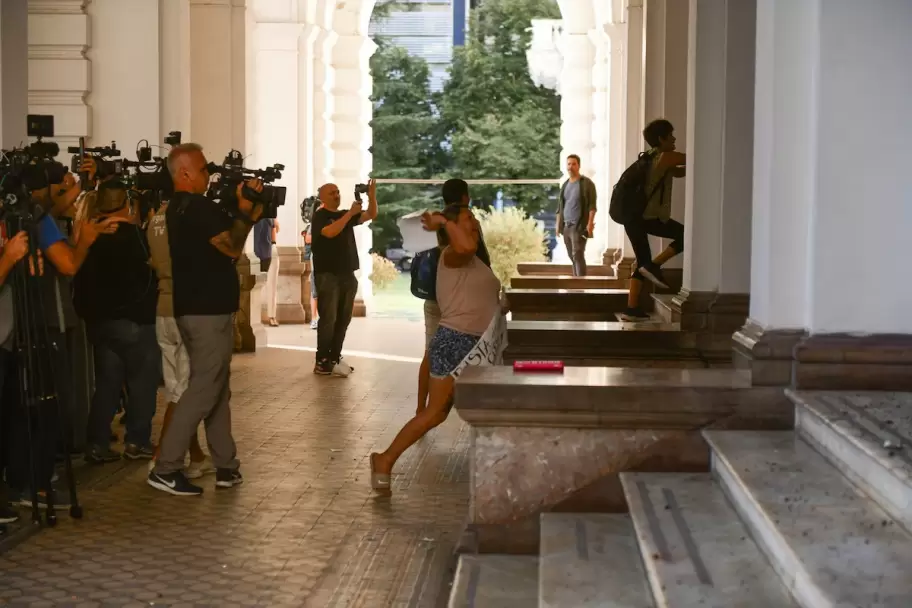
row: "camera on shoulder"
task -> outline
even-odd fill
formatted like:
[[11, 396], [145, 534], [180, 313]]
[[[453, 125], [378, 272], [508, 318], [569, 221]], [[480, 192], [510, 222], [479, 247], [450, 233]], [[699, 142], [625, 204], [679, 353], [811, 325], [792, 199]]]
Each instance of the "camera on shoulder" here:
[[228, 213], [235, 217], [238, 213], [237, 186], [251, 179], [260, 179], [264, 185], [261, 192], [257, 192], [244, 185], [241, 190], [244, 198], [263, 207], [262, 219], [276, 219], [279, 206], [285, 205], [286, 187], [270, 185], [281, 177], [285, 166], [281, 164], [275, 164], [262, 169], [251, 169], [243, 167], [243, 157], [239, 151], [233, 149], [225, 158], [221, 166], [210, 162], [208, 166], [209, 173], [219, 175], [219, 179], [213, 182], [207, 194], [210, 199], [216, 200], [223, 205]]

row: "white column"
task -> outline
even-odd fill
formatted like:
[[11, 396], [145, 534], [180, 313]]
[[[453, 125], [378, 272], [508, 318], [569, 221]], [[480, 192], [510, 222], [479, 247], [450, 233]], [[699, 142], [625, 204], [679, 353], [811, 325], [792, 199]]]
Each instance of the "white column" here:
[[[296, 209], [304, 197], [315, 195], [319, 186], [315, 169], [316, 146], [314, 116], [315, 76], [314, 53], [321, 29], [313, 24], [305, 24], [299, 40], [299, 63], [298, 122], [299, 126], [298, 141], [298, 168], [300, 189], [298, 194], [299, 198], [294, 201]], [[299, 244], [304, 244], [299, 234]]]
[[[145, 139], [152, 145], [161, 144], [159, 138], [162, 133], [160, 104], [161, 100], [160, 61], [164, 56], [160, 47], [162, 41], [160, 27], [160, 3], [144, 0], [95, 0], [87, 5], [87, 12], [91, 22], [91, 47], [86, 54], [91, 63], [91, 91], [86, 98], [91, 110], [91, 145], [107, 145], [115, 139], [123, 156], [135, 160], [134, 151], [139, 141]], [[169, 10], [176, 12], [181, 2], [175, 2]]]
[[600, 196], [602, 208], [606, 211], [606, 231], [608, 235], [607, 249], [623, 249], [626, 236], [623, 227], [613, 222], [607, 214], [612, 189], [627, 166], [627, 160], [625, 150], [626, 140], [627, 84], [625, 77], [628, 58], [626, 51], [627, 39], [627, 29], [624, 23], [605, 25], [604, 29], [609, 38], [609, 54], [608, 123], [608, 145], [607, 149], [608, 165], [607, 188]]
[[234, 0], [215, 3], [210, 0], [191, 0], [190, 12], [191, 84], [191, 126], [194, 141], [204, 146], [208, 159], [219, 163], [231, 149], [237, 149], [246, 154], [248, 122], [247, 99], [248, 84], [247, 77], [249, 25], [245, 0]]
[[193, 135], [190, 129], [191, 121], [190, 4], [189, 0], [169, 0], [160, 2], [161, 10], [160, 25], [160, 63], [161, 67], [160, 98], [160, 143], [170, 131], [181, 131], [183, 141], [193, 141]]
[[571, 154], [576, 154], [581, 157], [581, 172], [589, 176], [598, 171], [594, 164], [592, 123], [593, 111], [593, 68], [595, 57], [595, 50], [592, 42], [587, 34], [570, 32], [564, 29], [559, 43], [563, 61], [560, 90], [562, 98], [561, 109], [562, 126], [561, 131], [561, 166], [566, 172], [566, 157]]
[[89, 47], [89, 19], [85, 11], [86, 0], [61, 0], [50, 3], [33, 1], [29, 2], [28, 31], [29, 35], [28, 84], [28, 97], [29, 113], [55, 116], [55, 138], [64, 152], [59, 159], [69, 161], [69, 155], [65, 153], [66, 147], [76, 145], [80, 136], [90, 136], [90, 109], [86, 102], [86, 96], [91, 87], [89, 62], [84, 54]]
[[[332, 150], [333, 155], [332, 180], [340, 188], [343, 208], [347, 208], [354, 200], [354, 184], [367, 182], [372, 166], [370, 151], [372, 136], [370, 125], [372, 110], [370, 98], [372, 91], [372, 79], [369, 68], [370, 57], [376, 50], [376, 44], [360, 31], [357, 23], [344, 23], [346, 19], [353, 20], [357, 14], [337, 11], [334, 22], [339, 35], [333, 48], [332, 55], [334, 75], [332, 123], [333, 127]], [[372, 262], [369, 251], [372, 245], [372, 233], [369, 225], [362, 225], [354, 230], [360, 261], [358, 298], [362, 300], [366, 307], [370, 306], [372, 295], [370, 277]], [[366, 195], [362, 195], [363, 203], [367, 205]]]
[[[687, 64], [689, 0], [649, 0], [646, 6], [645, 113], [645, 125], [658, 118], [665, 118], [674, 124], [678, 148], [685, 149], [687, 142]], [[672, 193], [672, 217], [684, 223], [684, 189], [679, 181]], [[671, 242], [667, 240], [649, 237], [653, 252], [657, 253]], [[667, 264], [665, 268], [681, 268], [683, 261], [680, 255]], [[646, 146], [640, 135], [641, 149]]]
[[333, 105], [332, 89], [334, 85], [334, 70], [332, 66], [332, 48], [335, 44], [337, 36], [333, 31], [319, 28], [314, 44], [313, 69], [313, 87], [314, 171], [315, 186], [318, 188], [324, 184], [332, 181], [333, 154], [332, 147], [333, 126], [331, 120]]
[[[632, 164], [644, 147], [642, 131], [645, 126], [645, 14], [642, 0], [630, 0], [627, 5], [626, 20], [626, 53], [625, 70], [626, 94], [624, 102], [624, 148], [625, 166]], [[629, 260], [635, 257], [631, 243], [625, 234], [623, 241], [623, 249], [622, 258]], [[619, 278], [629, 278], [627, 267], [619, 267]]]
[[905, 279], [908, 263], [902, 248], [912, 230], [912, 200], [908, 183], [909, 163], [908, 142], [912, 134], [912, 123], [908, 119], [908, 100], [912, 95], [912, 72], [907, 68], [912, 46], [907, 30], [912, 20], [912, 3], [883, 0], [856, 3], [840, 0], [812, 4], [767, 0], [758, 3], [753, 243], [751, 317], [768, 328], [805, 328], [814, 333], [912, 333], [912, 293]]
[[7, 149], [18, 146], [26, 141], [28, 105], [28, 42], [27, 38], [28, 20], [28, 7], [27, 0], [8, 0], [0, 3], [0, 147]]
[[593, 242], [587, 249], [587, 254], [597, 263], [602, 263], [605, 250], [618, 248], [618, 237], [617, 226], [608, 216], [608, 205], [612, 184], [610, 166], [610, 157], [611, 138], [609, 108], [609, 87], [611, 83], [611, 40], [603, 27], [598, 27], [588, 33], [595, 49], [595, 56], [592, 73], [593, 95], [592, 135], [593, 143], [592, 153], [593, 177], [599, 200], [595, 223], [596, 227]]
[[686, 199], [685, 245], [683, 287], [692, 292], [748, 293], [750, 289], [750, 241], [753, 150], [753, 131], [756, 0], [691, 0], [689, 45], [687, 142], [688, 176], [685, 183]]

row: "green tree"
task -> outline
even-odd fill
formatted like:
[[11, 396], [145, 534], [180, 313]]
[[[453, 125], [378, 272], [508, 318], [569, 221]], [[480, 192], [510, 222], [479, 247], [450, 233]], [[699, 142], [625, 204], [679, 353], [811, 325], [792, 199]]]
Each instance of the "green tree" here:
[[[437, 101], [442, 131], [452, 148], [452, 174], [470, 178], [559, 178], [560, 130], [560, 98], [555, 92], [535, 85], [530, 76], [526, 53], [531, 41], [530, 25], [533, 18], [561, 18], [556, 0], [485, 0], [470, 16], [470, 35], [464, 47], [456, 49], [449, 79]], [[557, 189], [537, 186], [508, 186], [503, 189], [505, 197], [515, 200], [527, 213], [534, 213], [551, 205], [549, 198]], [[472, 187], [473, 199], [485, 204], [492, 203], [500, 186]]]
[[[371, 124], [373, 132], [373, 178], [428, 179], [438, 173], [445, 158], [434, 133], [437, 121], [430, 99], [429, 68], [424, 60], [409, 56], [405, 49], [391, 45], [380, 39], [371, 63], [374, 84], [372, 97], [374, 114]], [[373, 223], [374, 248], [381, 253], [393, 242], [400, 238], [396, 222], [404, 214], [437, 205], [438, 187], [430, 186], [380, 184], [377, 189], [378, 203], [382, 211]]]

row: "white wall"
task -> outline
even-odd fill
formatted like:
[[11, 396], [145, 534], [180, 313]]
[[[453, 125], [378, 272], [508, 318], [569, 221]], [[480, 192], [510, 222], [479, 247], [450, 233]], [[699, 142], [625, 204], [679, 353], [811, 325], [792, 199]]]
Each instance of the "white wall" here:
[[114, 139], [125, 157], [135, 159], [134, 151], [139, 140], [148, 139], [151, 144], [159, 144], [161, 132], [160, 124], [159, 21], [159, 2], [146, 0], [95, 0], [88, 4], [87, 11], [91, 21], [91, 45], [86, 55], [91, 63], [91, 90], [86, 100], [91, 109], [92, 125], [89, 142], [92, 146], [107, 145]]
[[171, 131], [182, 131], [182, 141], [192, 141], [190, 116], [191, 104], [190, 0], [159, 0], [160, 12], [160, 127], [161, 131], [159, 141], [163, 141], [165, 135]]

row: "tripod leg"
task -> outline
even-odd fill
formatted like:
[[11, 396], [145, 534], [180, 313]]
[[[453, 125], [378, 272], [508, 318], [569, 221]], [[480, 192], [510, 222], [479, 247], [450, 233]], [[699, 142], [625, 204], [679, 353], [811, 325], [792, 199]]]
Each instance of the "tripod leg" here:
[[[58, 419], [63, 442], [64, 464], [70, 501], [70, 516], [75, 519], [81, 519], [83, 515], [82, 508], [78, 501], [71, 456], [72, 434], [71, 421], [66, 407], [60, 399], [56, 399]], [[65, 334], [61, 333], [58, 340], [54, 345], [58, 361], [61, 365], [63, 374], [70, 374], [68, 352], [65, 346]], [[55, 396], [57, 391], [55, 386]]]

